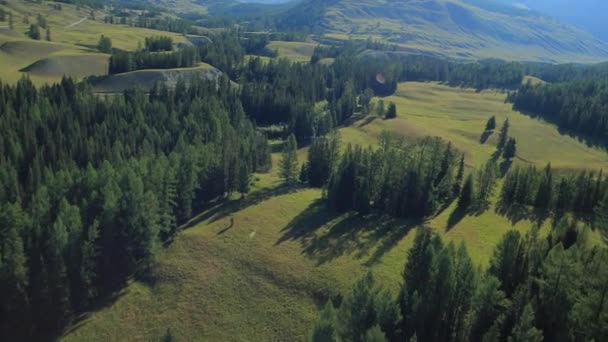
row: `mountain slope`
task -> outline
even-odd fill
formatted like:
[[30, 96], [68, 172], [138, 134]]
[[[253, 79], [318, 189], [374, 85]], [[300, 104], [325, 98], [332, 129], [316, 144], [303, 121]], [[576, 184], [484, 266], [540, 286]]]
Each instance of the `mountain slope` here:
[[[507, 59], [552, 61], [596, 61], [608, 57], [608, 45], [584, 31], [564, 24], [552, 18], [508, 5], [479, 0], [404, 0], [400, 1], [384, 0], [305, 0], [286, 14], [285, 25], [303, 23], [305, 27], [338, 37], [347, 38], [351, 36], [381, 38], [411, 50], [465, 58], [501, 57]], [[299, 13], [306, 13], [307, 20], [295, 20]]]
[[502, 2], [516, 7], [539, 11], [552, 16], [558, 19], [584, 29], [592, 33], [597, 37], [608, 42], [608, 27], [605, 23], [608, 10], [608, 2], [604, 0], [577, 0], [574, 6], [572, 0], [493, 0]]

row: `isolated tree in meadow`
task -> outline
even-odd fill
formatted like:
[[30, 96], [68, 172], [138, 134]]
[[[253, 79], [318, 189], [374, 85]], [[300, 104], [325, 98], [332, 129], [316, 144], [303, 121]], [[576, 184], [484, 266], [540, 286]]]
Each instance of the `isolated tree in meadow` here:
[[514, 158], [516, 154], [516, 140], [513, 138], [509, 138], [505, 146], [504, 147], [503, 156], [505, 160], [509, 160]]
[[500, 133], [498, 139], [497, 149], [502, 150], [506, 145], [508, 141], [508, 137], [509, 129], [510, 126], [508, 118], [504, 121], [504, 122], [501, 128]]
[[391, 102], [392, 103], [389, 103], [388, 109], [385, 115], [385, 118], [388, 119], [392, 119], [397, 117], [397, 109], [395, 103]]
[[8, 13], [9, 23], [9, 27], [12, 31], [14, 28], [14, 20], [12, 12], [10, 12]]
[[298, 175], [297, 145], [297, 143], [294, 135], [292, 133], [285, 143], [283, 150], [282, 157], [280, 165], [280, 173], [281, 177], [288, 183], [293, 183]]
[[51, 41], [52, 40], [51, 37], [51, 30], [50, 26], [47, 26], [46, 31], [46, 39], [47, 41]]
[[496, 127], [496, 120], [495, 116], [492, 116], [487, 122], [485, 130], [488, 131], [493, 131]]
[[47, 26], [47, 21], [45, 17], [40, 14], [38, 14], [37, 18], [37, 22], [38, 26], [43, 27], [41, 28], [46, 28]]
[[110, 38], [103, 35], [101, 35], [101, 36], [98, 43], [98, 49], [100, 52], [107, 53], [111, 53], [112, 51], [112, 42]]
[[40, 31], [38, 25], [34, 24], [31, 24], [29, 29], [28, 32], [28, 36], [32, 39], [36, 40], [40, 40], [41, 36]]

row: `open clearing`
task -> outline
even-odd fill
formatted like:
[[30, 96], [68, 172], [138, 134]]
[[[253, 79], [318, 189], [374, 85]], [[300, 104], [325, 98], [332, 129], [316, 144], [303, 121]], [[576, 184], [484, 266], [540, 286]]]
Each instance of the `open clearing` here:
[[[108, 55], [101, 54], [95, 49], [102, 34], [112, 39], [113, 47], [125, 50], [134, 50], [148, 37], [156, 35], [171, 36], [176, 43], [186, 43], [187, 39], [180, 34], [121, 25], [105, 24], [103, 20], [105, 13], [100, 11], [96, 12], [96, 20], [89, 19], [90, 10], [84, 8], [77, 10], [75, 5], [62, 4], [62, 11], [56, 10], [44, 3], [40, 4], [22, 1], [12, 1], [0, 7], [13, 13], [15, 26], [14, 30], [0, 29], [0, 81], [13, 83], [25, 75], [29, 76], [35, 84], [39, 85], [60, 80], [64, 74], [79, 78], [90, 75], [100, 75], [107, 74]], [[46, 17], [48, 24], [51, 28], [52, 42], [30, 39], [25, 34], [29, 26], [23, 22], [24, 17], [28, 17], [30, 22], [34, 22], [38, 12]], [[42, 29], [41, 36], [45, 38], [45, 33]]]
[[[428, 225], [448, 241], [465, 242], [475, 264], [486, 265], [494, 246], [506, 231], [513, 228], [525, 233], [534, 223], [525, 219], [509, 218], [496, 214], [494, 206], [480, 216], [467, 216], [449, 230], [447, 224], [455, 204], [427, 222], [411, 222], [383, 217], [330, 213], [322, 202], [320, 189], [282, 187], [277, 174], [279, 155], [274, 154], [274, 173], [257, 175], [251, 194], [244, 200], [235, 199], [208, 209], [192, 220], [171, 246], [161, 252], [150, 282], [134, 281], [108, 306], [90, 314], [63, 337], [65, 341], [101, 341], [127, 339], [141, 341], [159, 339], [169, 327], [180, 341], [304, 341], [320, 307], [329, 298], [349, 289], [354, 281], [370, 268], [382, 284], [396, 292], [399, 285], [407, 251], [420, 224]], [[410, 138], [426, 135], [442, 135], [467, 154], [471, 165], [480, 164], [494, 150], [492, 138], [484, 145], [479, 144], [479, 137], [489, 115], [496, 114], [499, 121], [508, 115], [512, 123], [512, 131], [520, 143], [521, 164], [528, 158], [540, 166], [549, 161], [563, 169], [606, 166], [606, 153], [585, 146], [572, 138], [559, 135], [554, 127], [511, 111], [509, 105], [504, 103], [505, 94], [450, 88], [434, 83], [406, 83], [400, 85], [396, 95], [384, 100], [397, 102], [400, 118], [393, 120], [358, 120], [341, 130], [344, 143], [372, 144], [384, 128]], [[298, 160], [303, 161], [307, 151], [301, 149]], [[547, 231], [550, 222], [544, 221], [542, 230]], [[595, 233], [591, 239], [599, 240]], [[234, 226], [230, 224], [232, 214]]]
[[[386, 130], [411, 139], [426, 136], [438, 136], [453, 143], [455, 147], [465, 153], [467, 164], [477, 166], [489, 159], [494, 151], [499, 129], [506, 117], [510, 119], [510, 135], [517, 139], [517, 163], [530, 164], [543, 167], [550, 161], [554, 169], [565, 171], [580, 169], [600, 170], [608, 165], [608, 154], [604, 151], [590, 147], [574, 138], [560, 134], [556, 127], [539, 119], [535, 119], [512, 110], [511, 104], [505, 103], [506, 93], [489, 90], [479, 93], [472, 89], [465, 89], [450, 87], [435, 83], [408, 82], [399, 84], [396, 94], [383, 99], [385, 103], [394, 102], [397, 106], [398, 118], [391, 120], [370, 117], [353, 124], [343, 130], [344, 139], [361, 144], [374, 143], [381, 131]], [[487, 121], [492, 115], [496, 116], [498, 128], [483, 145], [479, 142]]]
[[285, 58], [289, 59], [293, 61], [302, 62], [309, 62], [314, 50], [318, 45], [317, 43], [299, 42], [274, 41], [269, 43], [267, 47], [271, 50], [278, 50], [278, 58]]

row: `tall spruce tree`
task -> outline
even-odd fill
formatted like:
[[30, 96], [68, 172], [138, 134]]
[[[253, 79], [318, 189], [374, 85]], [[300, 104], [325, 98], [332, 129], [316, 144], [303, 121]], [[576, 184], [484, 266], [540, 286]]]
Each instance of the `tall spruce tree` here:
[[495, 116], [493, 116], [487, 121], [485, 129], [487, 131], [491, 131], [495, 130], [496, 126], [496, 120]]
[[503, 123], [503, 124], [500, 130], [499, 136], [498, 138], [497, 149], [502, 151], [502, 150], [506, 145], [508, 141], [510, 124], [509, 123], [509, 119], [507, 118]]
[[297, 147], [297, 143], [294, 135], [291, 134], [285, 143], [283, 148], [282, 157], [280, 164], [280, 174], [282, 179], [287, 183], [293, 183], [297, 179], [298, 173]]
[[503, 158], [506, 160], [510, 160], [514, 158], [516, 154], [516, 140], [513, 138], [509, 138], [504, 148], [503, 154]]

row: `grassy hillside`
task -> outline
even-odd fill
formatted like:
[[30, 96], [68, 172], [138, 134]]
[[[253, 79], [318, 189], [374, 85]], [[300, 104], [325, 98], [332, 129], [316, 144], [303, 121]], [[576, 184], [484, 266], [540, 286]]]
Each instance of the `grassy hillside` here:
[[192, 68], [170, 69], [153, 69], [141, 70], [119, 74], [109, 75], [92, 79], [91, 83], [95, 92], [102, 93], [121, 93], [126, 90], [135, 87], [139, 87], [145, 90], [150, 90], [158, 82], [162, 82], [170, 87], [174, 86], [180, 78], [188, 81], [192, 79], [216, 79], [222, 72], [205, 63], [201, 63], [200, 65]]
[[[431, 227], [447, 240], [466, 243], [475, 263], [485, 265], [497, 241], [511, 227], [524, 232], [534, 223], [525, 219], [497, 215], [493, 206], [483, 215], [466, 217], [449, 230], [447, 224], [455, 205], [426, 222], [411, 222], [381, 217], [350, 214], [336, 215], [328, 211], [321, 201], [321, 190], [282, 187], [276, 172], [280, 155], [274, 154], [274, 173], [256, 176], [251, 194], [243, 200], [235, 199], [208, 209], [188, 224], [172, 245], [163, 250], [148, 282], [133, 281], [116, 300], [85, 318], [63, 336], [65, 341], [103, 341], [121, 339], [144, 341], [159, 339], [168, 327], [180, 341], [303, 341], [322, 304], [330, 297], [348, 289], [357, 278], [370, 268], [385, 286], [394, 290], [399, 286], [407, 249], [411, 245], [416, 228], [423, 224]], [[432, 83], [402, 83], [396, 95], [387, 99], [398, 103], [399, 118], [394, 120], [360, 119], [341, 129], [343, 142], [374, 144], [378, 133], [386, 129], [410, 138], [425, 135], [442, 135], [466, 153], [470, 166], [481, 163], [492, 151], [492, 138], [483, 146], [478, 140], [489, 114], [495, 114], [499, 120], [508, 115], [512, 123], [512, 131], [519, 141], [521, 162], [531, 162], [541, 165], [550, 159], [557, 168], [595, 167], [606, 163], [606, 153], [586, 147], [573, 139], [556, 134], [554, 127], [513, 112], [503, 103], [505, 94], [450, 88]], [[300, 161], [304, 160], [306, 153], [304, 149], [299, 152]]]
[[488, 159], [494, 151], [498, 132], [493, 133], [483, 145], [479, 142], [488, 118], [495, 114], [499, 127], [505, 118], [509, 118], [511, 124], [510, 133], [518, 141], [517, 163], [530, 164], [542, 167], [550, 161], [555, 169], [566, 171], [582, 168], [598, 170], [605, 167], [608, 162], [608, 153], [589, 147], [576, 139], [560, 134], [555, 126], [511, 110], [511, 105], [505, 102], [506, 93], [490, 90], [479, 93], [472, 89], [453, 88], [435, 83], [425, 83], [410, 82], [400, 84], [395, 95], [383, 99], [387, 103], [391, 101], [397, 104], [398, 119], [386, 121], [379, 118], [369, 118], [344, 129], [344, 135], [350, 139], [359, 143], [364, 143], [377, 136], [385, 129], [408, 138], [427, 136], [438, 136], [450, 141], [460, 150], [465, 152], [467, 161], [472, 165], [478, 165]]
[[[0, 7], [13, 13], [15, 26], [12, 31], [7, 28], [0, 28], [0, 64], [4, 66], [0, 70], [0, 79], [7, 82], [14, 82], [27, 73], [35, 83], [39, 84], [58, 80], [65, 74], [80, 78], [89, 75], [99, 75], [107, 73], [108, 56], [97, 52], [96, 48], [99, 38], [102, 34], [111, 38], [114, 47], [126, 50], [135, 50], [147, 37], [160, 34], [172, 37], [175, 42], [186, 42], [187, 40], [180, 34], [120, 25], [104, 24], [103, 19], [107, 13], [100, 11], [95, 12], [96, 21], [90, 19], [90, 9], [82, 7], [79, 11], [74, 5], [62, 4], [62, 10], [58, 11], [50, 7], [50, 2], [37, 3], [21, 1], [10, 1]], [[51, 42], [33, 40], [25, 35], [29, 25], [23, 22], [26, 16], [30, 23], [35, 23], [38, 12], [43, 15], [51, 28]], [[46, 33], [42, 30], [43, 40]]]
[[[427, 0], [405, 1], [373, 0], [336, 0], [325, 2], [311, 0], [304, 3], [287, 14], [286, 26], [290, 22], [325, 33], [334, 34], [332, 38], [368, 38], [381, 39], [397, 44], [407, 51], [435, 54], [465, 59], [472, 59], [490, 57], [498, 57], [510, 60], [570, 61], [589, 62], [608, 58], [608, 45], [598, 40], [588, 33], [539, 14], [497, 4], [490, 6], [488, 2], [467, 0]], [[316, 18], [313, 24], [307, 21], [302, 23], [294, 19], [298, 13], [315, 13]]]

